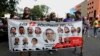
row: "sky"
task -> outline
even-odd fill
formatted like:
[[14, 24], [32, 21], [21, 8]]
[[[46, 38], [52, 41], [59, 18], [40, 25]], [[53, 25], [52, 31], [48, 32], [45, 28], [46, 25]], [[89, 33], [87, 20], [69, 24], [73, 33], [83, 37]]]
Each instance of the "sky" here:
[[35, 4], [36, 5], [47, 5], [49, 8], [50, 6], [49, 13], [51, 12], [55, 12], [58, 18], [59, 17], [65, 17], [65, 14], [71, 11], [69, 10], [74, 7], [78, 4], [84, 1], [85, 0], [36, 0], [38, 1], [34, 0], [20, 0], [18, 5], [16, 6], [23, 9], [25, 7], [33, 8]]

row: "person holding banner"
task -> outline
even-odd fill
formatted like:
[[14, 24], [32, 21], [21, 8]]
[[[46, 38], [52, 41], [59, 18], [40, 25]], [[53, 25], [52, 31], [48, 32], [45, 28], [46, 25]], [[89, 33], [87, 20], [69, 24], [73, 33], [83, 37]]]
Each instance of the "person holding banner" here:
[[52, 21], [57, 22], [58, 17], [57, 19], [55, 12], [51, 12], [53, 13], [50, 13], [49, 19], [47, 20], [48, 22]]
[[46, 38], [45, 42], [48, 43], [54, 43], [55, 39], [55, 34], [53, 30], [49, 28], [47, 30], [46, 28], [46, 32], [45, 36], [46, 34]]
[[68, 14], [67, 12], [66, 17], [63, 21], [64, 22], [70, 22], [75, 21], [73, 20], [75, 19], [71, 18], [71, 14], [69, 12]]
[[26, 7], [25, 6], [23, 15], [22, 20], [32, 20], [32, 17], [30, 15], [30, 8]]

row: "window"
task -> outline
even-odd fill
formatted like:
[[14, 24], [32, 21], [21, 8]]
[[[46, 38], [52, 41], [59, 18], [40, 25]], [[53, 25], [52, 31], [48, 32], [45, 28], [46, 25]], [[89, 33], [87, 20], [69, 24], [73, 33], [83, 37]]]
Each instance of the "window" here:
[[92, 8], [93, 10], [93, 5]]
[[93, 4], [94, 4], [93, 0], [92, 3]]

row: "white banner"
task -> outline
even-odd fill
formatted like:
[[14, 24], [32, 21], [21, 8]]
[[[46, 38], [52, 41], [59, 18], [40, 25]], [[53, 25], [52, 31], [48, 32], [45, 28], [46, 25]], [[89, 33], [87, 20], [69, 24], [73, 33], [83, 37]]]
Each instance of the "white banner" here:
[[[42, 50], [46, 50], [60, 48], [67, 48], [68, 46], [67, 44], [70, 43], [69, 38], [72, 37], [80, 37], [81, 39], [82, 35], [82, 21], [72, 22], [37, 22], [33, 21], [21, 20], [8, 20], [8, 27], [9, 43], [9, 49], [12, 51], [31, 51], [29, 50], [33, 51]], [[72, 45], [68, 45], [70, 46]]]

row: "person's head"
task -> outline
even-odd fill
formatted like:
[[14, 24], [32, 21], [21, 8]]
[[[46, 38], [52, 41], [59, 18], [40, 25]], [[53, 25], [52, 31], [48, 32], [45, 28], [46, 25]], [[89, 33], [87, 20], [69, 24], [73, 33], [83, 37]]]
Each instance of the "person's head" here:
[[15, 43], [19, 43], [19, 38], [15, 38]]
[[81, 16], [81, 12], [80, 11], [76, 11], [75, 14], [76, 18], [79, 18]]
[[33, 30], [32, 27], [29, 27], [27, 28], [28, 34], [33, 34]]
[[32, 39], [32, 44], [35, 45], [38, 43], [38, 40], [35, 38]]
[[11, 33], [16, 33], [16, 28], [15, 27], [11, 27], [10, 32]]
[[81, 28], [79, 27], [77, 27], [77, 32], [80, 33], [81, 32]]
[[25, 30], [23, 26], [20, 26], [19, 29], [19, 34], [24, 34], [25, 32]]
[[56, 15], [53, 11], [50, 15], [50, 19], [55, 19]]
[[35, 34], [41, 34], [42, 32], [40, 27], [36, 27], [35, 30]]
[[54, 38], [54, 31], [52, 29], [48, 28], [47, 30], [46, 28], [46, 36], [48, 40], [53, 40]]
[[66, 16], [66, 18], [71, 18], [71, 17], [70, 13], [67, 13]]
[[26, 15], [30, 15], [30, 8], [26, 7], [24, 9], [24, 13], [22, 14]]
[[17, 13], [16, 12], [12, 12], [14, 13], [11, 13], [10, 18], [11, 19], [18, 19]]
[[76, 31], [75, 27], [71, 27], [71, 31], [72, 33], [76, 32]]
[[59, 26], [57, 30], [58, 32], [59, 33], [63, 33], [63, 29], [60, 27]]
[[64, 32], [67, 33], [71, 32], [70, 31], [69, 28], [65, 26], [64, 28]]

